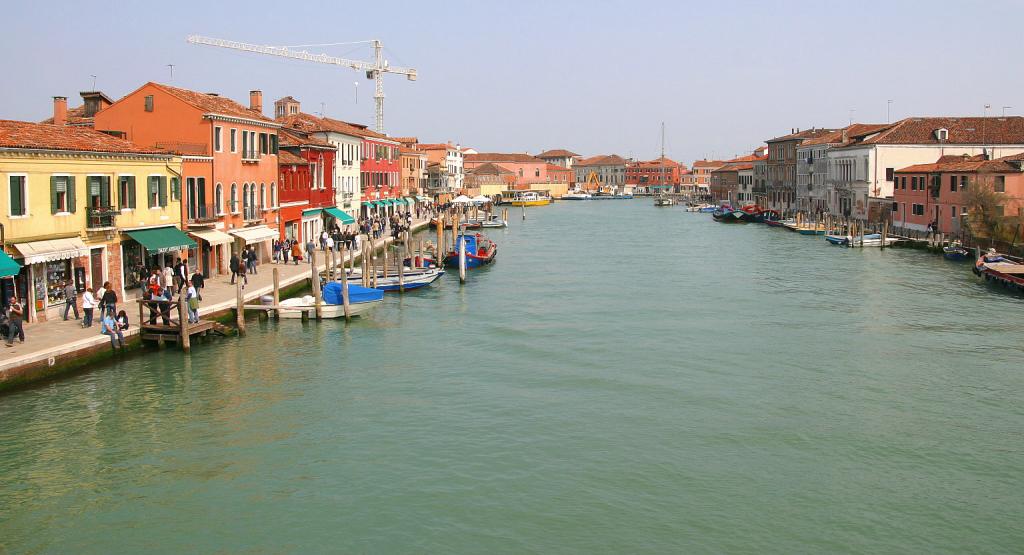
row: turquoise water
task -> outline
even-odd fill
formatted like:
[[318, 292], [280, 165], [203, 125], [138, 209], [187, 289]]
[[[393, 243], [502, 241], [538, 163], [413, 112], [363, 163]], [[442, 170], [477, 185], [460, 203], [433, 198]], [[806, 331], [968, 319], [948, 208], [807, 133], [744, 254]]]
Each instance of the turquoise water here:
[[372, 316], [355, 323], [250, 322], [249, 336], [198, 345], [190, 359], [171, 349], [131, 358], [95, 371], [0, 398], [0, 552], [21, 553], [723, 553], [1006, 553], [1024, 550], [1024, 363], [1024, 301], [979, 284], [966, 267], [915, 251], [838, 249], [816, 239], [764, 227], [716, 224], [708, 217], [639, 200], [569, 203], [530, 209], [525, 223], [514, 208], [510, 230], [489, 233], [500, 246], [497, 264], [472, 274], [463, 288], [451, 274], [431, 289], [388, 298]]

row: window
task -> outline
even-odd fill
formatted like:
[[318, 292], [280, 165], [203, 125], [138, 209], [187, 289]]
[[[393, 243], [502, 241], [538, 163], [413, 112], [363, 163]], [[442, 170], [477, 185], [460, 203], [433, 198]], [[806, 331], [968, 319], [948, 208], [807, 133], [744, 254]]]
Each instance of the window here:
[[223, 192], [221, 183], [217, 183], [215, 187], [215, 210], [217, 215], [221, 215], [224, 213], [223, 208]]
[[243, 130], [242, 135], [242, 158], [248, 158], [248, 152], [249, 138], [248, 131]]
[[261, 210], [265, 210], [267, 208], [266, 201], [266, 184], [261, 183], [260, 187], [259, 196], [259, 206]]
[[268, 154], [269, 150], [268, 135], [265, 133], [259, 133], [259, 143], [260, 151], [259, 149], [260, 154]]
[[214, 126], [214, 152], [222, 152], [222, 128], [219, 126]]
[[119, 176], [119, 181], [118, 190], [120, 205], [120, 209], [132, 209], [136, 208], [136, 197], [135, 176]]
[[538, 167], [536, 170], [535, 168], [535, 177], [540, 177], [540, 171]]
[[957, 190], [957, 177], [955, 176], [950, 176], [949, 182], [950, 186], [950, 192], [956, 192]]
[[951, 206], [951, 219], [956, 221], [957, 217], [957, 206], [953, 205], [955, 206]]
[[237, 153], [237, 129], [231, 128], [229, 135], [229, 145], [231, 153]]
[[894, 213], [898, 211], [898, 204], [897, 202], [893, 202], [891, 207], [891, 211]]
[[965, 174], [964, 176], [960, 176], [960, 190], [963, 191], [967, 188], [968, 180], [968, 178]]
[[94, 175], [87, 178], [87, 192], [89, 197], [87, 207], [97, 209], [102, 208], [106, 209], [111, 207], [110, 177], [106, 176], [96, 176]]
[[55, 214], [60, 213], [73, 213], [75, 210], [75, 200], [74, 177], [70, 176], [51, 176], [51, 213]]
[[920, 204], [913, 204], [912, 207], [912, 214], [918, 216], [923, 216], [924, 214], [924, 205]]
[[153, 95], [147, 95], [144, 99], [144, 110], [147, 112], [154, 112], [154, 99]]
[[893, 181], [894, 179], [894, 168], [889, 167], [891, 168], [886, 168], [885, 172], [886, 174], [886, 180], [889, 181]]
[[996, 205], [994, 210], [996, 217], [1000, 217], [1004, 216], [1004, 206], [1000, 205]]
[[13, 175], [9, 177], [9, 207], [11, 216], [23, 216], [27, 215], [27, 201], [26, 176], [22, 175]]
[[238, 191], [236, 183], [232, 183], [230, 191], [230, 210], [233, 214], [238, 212]]
[[998, 193], [1005, 193], [1005, 176], [995, 176], [994, 191]]
[[[180, 201], [181, 195], [180, 178], [176, 177], [171, 177], [170, 182], [171, 186], [170, 188], [171, 196], [171, 200], [176, 201]], [[204, 178], [199, 178], [200, 183], [204, 183]]]
[[911, 190], [917, 190], [918, 188], [918, 177], [916, 176], [912, 176], [911, 181]]
[[272, 181], [270, 188], [270, 195], [271, 195], [270, 199], [271, 207], [277, 208], [277, 189], [276, 184]]
[[148, 206], [151, 208], [159, 208], [167, 206], [167, 180], [166, 176], [150, 176], [148, 182], [147, 194]]
[[269, 136], [270, 140], [270, 153], [276, 155], [279, 153], [278, 137], [275, 133]]

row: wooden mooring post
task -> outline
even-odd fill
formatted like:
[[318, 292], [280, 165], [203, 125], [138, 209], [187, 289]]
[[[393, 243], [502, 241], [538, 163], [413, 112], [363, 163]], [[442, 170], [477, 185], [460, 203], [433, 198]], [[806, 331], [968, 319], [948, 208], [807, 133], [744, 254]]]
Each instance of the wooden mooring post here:
[[[275, 267], [273, 269], [273, 302], [275, 306], [280, 306], [280, 291], [279, 268]], [[279, 311], [275, 309], [273, 312], [275, 317], [275, 318], [279, 318]]]
[[245, 326], [244, 303], [242, 284], [242, 279], [237, 279], [236, 284], [236, 326], [240, 336], [244, 336], [246, 332]]
[[316, 321], [322, 320], [322, 295], [320, 273], [319, 275], [318, 267], [315, 262], [315, 257], [311, 257], [311, 286], [314, 298], [315, 314]]
[[[345, 244], [341, 242], [340, 249], [341, 264], [342, 268], [340, 276], [342, 284], [342, 292], [343, 310], [346, 321], [350, 321], [351, 317], [349, 299], [349, 285], [348, 281], [349, 275], [345, 270]], [[349, 255], [350, 259], [354, 258], [354, 252]]]
[[180, 332], [180, 337], [179, 341], [182, 349], [185, 353], [190, 353], [190, 336], [188, 328], [189, 318], [189, 314], [184, 294], [179, 294], [178, 305], [178, 309]]
[[459, 267], [459, 275], [460, 283], [464, 284], [466, 280], [466, 243], [463, 236], [463, 240], [459, 241], [456, 239], [458, 243]]

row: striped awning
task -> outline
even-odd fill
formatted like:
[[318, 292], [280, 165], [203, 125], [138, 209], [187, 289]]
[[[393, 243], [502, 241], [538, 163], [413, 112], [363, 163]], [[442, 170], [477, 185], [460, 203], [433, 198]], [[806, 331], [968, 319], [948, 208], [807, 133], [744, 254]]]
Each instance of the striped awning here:
[[79, 237], [24, 243], [18, 243], [13, 246], [20, 253], [25, 265], [69, 259], [89, 255], [89, 249]]
[[253, 227], [233, 230], [229, 231], [230, 234], [241, 239], [247, 244], [259, 243], [265, 241], [278, 237], [278, 231], [265, 226], [255, 226]]

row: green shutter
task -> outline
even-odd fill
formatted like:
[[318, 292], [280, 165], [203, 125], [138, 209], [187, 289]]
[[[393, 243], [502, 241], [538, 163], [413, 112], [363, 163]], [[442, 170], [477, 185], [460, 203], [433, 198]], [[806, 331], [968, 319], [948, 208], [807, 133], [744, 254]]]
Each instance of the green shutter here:
[[24, 202], [23, 189], [22, 184], [26, 181], [26, 177], [16, 176], [9, 177], [10, 193], [11, 215], [26, 215], [27, 211]]
[[158, 178], [154, 176], [149, 176], [147, 184], [146, 207], [149, 208], [153, 208], [152, 200], [158, 189]]
[[67, 211], [71, 213], [76, 213], [76, 201], [75, 176], [67, 176]]
[[128, 198], [123, 200], [127, 203], [127, 207], [133, 209], [137, 207], [136, 194], [137, 196], [136, 189], [135, 176], [127, 176], [127, 190]]
[[100, 204], [101, 208], [106, 208], [111, 206], [110, 199], [110, 176], [100, 176]]
[[158, 181], [159, 195], [159, 203], [160, 207], [167, 207], [167, 180], [166, 176], [157, 176]]
[[171, 185], [171, 200], [180, 200], [181, 198], [180, 179], [177, 177], [171, 177], [170, 181]]
[[272, 153], [276, 155], [280, 152], [279, 151], [278, 135], [274, 134], [275, 135], [271, 135]]
[[60, 210], [58, 198], [57, 183], [58, 177], [54, 176], [51, 176], [50, 183], [51, 210], [51, 214], [57, 214]]

